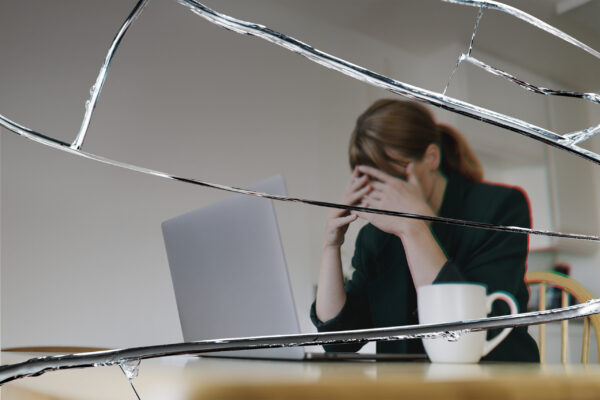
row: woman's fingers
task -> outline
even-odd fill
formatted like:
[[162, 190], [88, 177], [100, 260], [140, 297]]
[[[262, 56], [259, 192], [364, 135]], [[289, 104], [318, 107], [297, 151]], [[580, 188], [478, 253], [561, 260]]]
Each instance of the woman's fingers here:
[[370, 183], [370, 185], [373, 189], [373, 191], [377, 191], [382, 192], [386, 190], [388, 188], [389, 184], [377, 181], [374, 181]]
[[375, 168], [368, 166], [362, 165], [357, 167], [358, 171], [376, 179], [382, 182], [386, 182], [389, 181], [390, 177], [388, 174], [382, 171]]
[[[372, 214], [365, 212], [361, 211], [357, 211], [352, 210], [350, 213], [359, 217], [360, 218], [364, 219], [369, 220], [368, 217]], [[356, 205], [357, 207], [366, 208], [370, 208], [371, 204], [370, 200], [365, 197], [360, 203]]]
[[350, 188], [350, 184], [351, 184], [362, 175], [358, 169], [359, 168], [355, 167], [352, 173], [351, 179], [350, 180], [348, 188], [349, 186]]
[[369, 185], [365, 185], [365, 186], [354, 192], [349, 193], [344, 202], [347, 205], [352, 205], [359, 201], [360, 199], [366, 195], [371, 191], [371, 187]]
[[366, 198], [372, 202], [378, 201], [376, 202], [382, 201], [383, 197], [382, 193], [378, 192], [371, 192]]
[[356, 180], [360, 175], [360, 174], [357, 168], [356, 167], [353, 171], [351, 178], [347, 185], [346, 190], [347, 191], [351, 190], [352, 187]]
[[340, 218], [342, 216], [348, 213], [348, 210], [345, 209], [331, 208], [329, 212], [329, 218], [332, 219]]
[[349, 224], [355, 220], [357, 219], [357, 215], [351, 214], [346, 216], [337, 218], [332, 221], [332, 228], [337, 229], [341, 228]]
[[367, 175], [362, 175], [354, 178], [351, 181], [347, 191], [349, 192], [353, 192], [357, 190], [363, 186], [369, 181]]
[[344, 240], [344, 237], [350, 223], [357, 219], [356, 215], [349, 214], [341, 217], [329, 219], [326, 226], [325, 245], [335, 245], [339, 246], [343, 244]]
[[[354, 205], [370, 192], [371, 188], [367, 185], [364, 186], [357, 191], [348, 193], [342, 200], [342, 204], [347, 205]], [[333, 218], [338, 218], [348, 213], [348, 210], [344, 209], [339, 209], [335, 208], [330, 210], [330, 216]]]

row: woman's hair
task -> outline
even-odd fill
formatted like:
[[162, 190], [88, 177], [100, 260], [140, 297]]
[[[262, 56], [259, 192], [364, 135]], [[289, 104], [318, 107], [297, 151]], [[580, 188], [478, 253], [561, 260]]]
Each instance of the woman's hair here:
[[397, 174], [392, 168], [393, 160], [389, 153], [397, 154], [415, 160], [421, 160], [427, 147], [431, 144], [437, 144], [441, 149], [441, 170], [446, 173], [453, 171], [472, 182], [480, 182], [483, 178], [483, 173], [481, 165], [465, 140], [457, 130], [447, 124], [437, 124], [432, 115], [426, 107], [416, 102], [387, 99], [377, 101], [359, 116], [352, 134], [349, 147], [349, 159], [351, 168], [360, 165], [370, 165], [391, 174]]

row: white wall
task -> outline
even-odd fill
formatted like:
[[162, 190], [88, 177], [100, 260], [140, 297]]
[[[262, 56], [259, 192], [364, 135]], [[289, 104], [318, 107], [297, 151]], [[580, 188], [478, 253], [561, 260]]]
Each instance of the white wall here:
[[[580, 282], [585, 283], [585, 285], [595, 297], [600, 296], [600, 252], [596, 251], [594, 254], [582, 255], [562, 253], [557, 255], [557, 260], [571, 265], [572, 269], [572, 276]], [[598, 112], [598, 106], [589, 102], [586, 106], [589, 126], [600, 124], [600, 115]], [[600, 182], [600, 169], [597, 165], [592, 171], [592, 179], [589, 186], [595, 191], [596, 199], [600, 199], [600, 185], [597, 183]], [[596, 152], [600, 152], [600, 137], [591, 138], [588, 148]], [[600, 88], [591, 88], [598, 92]]]
[[[242, 187], [279, 172], [285, 176], [290, 195], [337, 202], [349, 174], [346, 154], [348, 138], [356, 116], [374, 99], [391, 95], [330, 71], [264, 41], [227, 32], [194, 15], [174, 2], [151, 2], [124, 41], [113, 64], [84, 148], [88, 152], [184, 176]], [[160, 221], [226, 197], [223, 193], [153, 178], [75, 158], [5, 133], [1, 145], [1, 331], [3, 347], [38, 345], [127, 346], [181, 341], [178, 318], [160, 231]], [[133, 2], [10, 2], [0, 2], [0, 38], [0, 55], [0, 113], [24, 125], [70, 142], [81, 120], [83, 105], [108, 45]], [[423, 59], [401, 49], [291, 13], [275, 1], [217, 1], [213, 6], [237, 17], [263, 23], [348, 60], [409, 83], [440, 91], [463, 45], [458, 43]], [[312, 330], [307, 314], [317, 275], [324, 210], [288, 203], [276, 205], [302, 329]], [[463, 128], [486, 161], [487, 142], [468, 135], [484, 126], [437, 110], [436, 115]], [[352, 252], [354, 226], [342, 251], [347, 266]], [[458, 82], [449, 94], [469, 96], [468, 87]], [[503, 132], [502, 142], [512, 141], [515, 135]], [[534, 106], [525, 106], [518, 110], [530, 115]], [[495, 173], [510, 182], [510, 173]]]
[[[126, 37], [111, 70], [84, 147], [86, 151], [185, 176], [238, 186], [248, 185], [267, 176], [283, 172], [291, 195], [337, 201], [349, 175], [345, 151], [350, 130], [357, 113], [383, 93], [323, 68], [258, 39], [242, 37], [211, 25], [173, 2], [152, 2]], [[177, 316], [159, 224], [170, 217], [223, 198], [226, 194], [127, 172], [60, 153], [8, 134], [3, 137], [2, 158], [3, 197], [2, 202], [2, 337], [2, 346], [60, 345], [131, 346], [181, 340]], [[83, 110], [83, 105], [107, 45], [130, 7], [117, 3], [94, 9], [93, 3], [62, 8], [40, 1], [36, 13], [28, 13], [28, 5], [11, 2], [9, 20], [1, 20], [2, 38], [11, 34], [14, 40], [2, 42], [2, 51], [9, 55], [1, 67], [0, 108], [4, 115], [27, 126], [68, 141], [72, 140]], [[256, 10], [243, 2], [225, 3], [237, 17], [255, 20], [300, 36], [306, 41], [377, 70], [416, 72], [414, 61], [399, 50], [286, 13], [275, 4], [265, 1], [252, 3]], [[307, 314], [317, 270], [324, 211], [306, 206], [279, 204], [277, 208], [290, 274], [303, 329], [311, 329]]]

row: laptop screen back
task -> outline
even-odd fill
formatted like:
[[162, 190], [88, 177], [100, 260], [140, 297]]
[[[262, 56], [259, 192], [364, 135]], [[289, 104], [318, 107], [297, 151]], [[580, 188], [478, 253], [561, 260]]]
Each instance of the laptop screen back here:
[[[244, 195], [235, 195], [222, 201], [187, 213], [164, 222], [162, 228], [184, 340], [189, 341], [208, 339], [299, 333], [299, 327], [272, 200]], [[301, 358], [305, 352], [300, 348], [283, 348], [228, 352], [221, 354], [229, 356], [282, 358]], [[282, 176], [276, 176], [253, 186], [252, 190], [275, 194], [285, 195], [285, 185]]]

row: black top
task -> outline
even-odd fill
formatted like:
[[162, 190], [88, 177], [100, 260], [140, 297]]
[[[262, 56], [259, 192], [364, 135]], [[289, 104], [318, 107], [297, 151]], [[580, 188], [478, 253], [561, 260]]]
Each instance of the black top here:
[[[311, 306], [311, 319], [319, 331], [332, 331], [418, 324], [416, 293], [401, 240], [369, 224], [361, 229], [357, 238], [352, 264], [355, 269], [351, 279], [344, 285], [347, 296], [345, 305], [338, 315], [329, 321], [323, 322], [316, 317], [315, 304]], [[523, 234], [479, 229], [433, 222], [431, 229], [448, 259], [433, 283], [450, 282], [478, 282], [486, 284], [488, 293], [503, 290], [513, 295], [522, 313], [526, 310], [529, 294], [524, 279], [528, 246], [528, 236]], [[472, 183], [450, 172], [439, 215], [443, 217], [497, 224], [525, 227], [531, 227], [528, 199], [522, 191], [515, 188], [485, 183]], [[539, 354], [536, 343], [528, 333], [526, 326], [514, 329], [499, 345], [482, 360], [539, 362]], [[377, 342], [377, 353], [424, 353], [420, 339]], [[324, 345], [326, 351], [358, 351], [363, 344]], [[492, 315], [509, 314], [508, 306], [503, 302], [494, 302]], [[499, 330], [488, 332], [488, 337], [496, 336]]]

